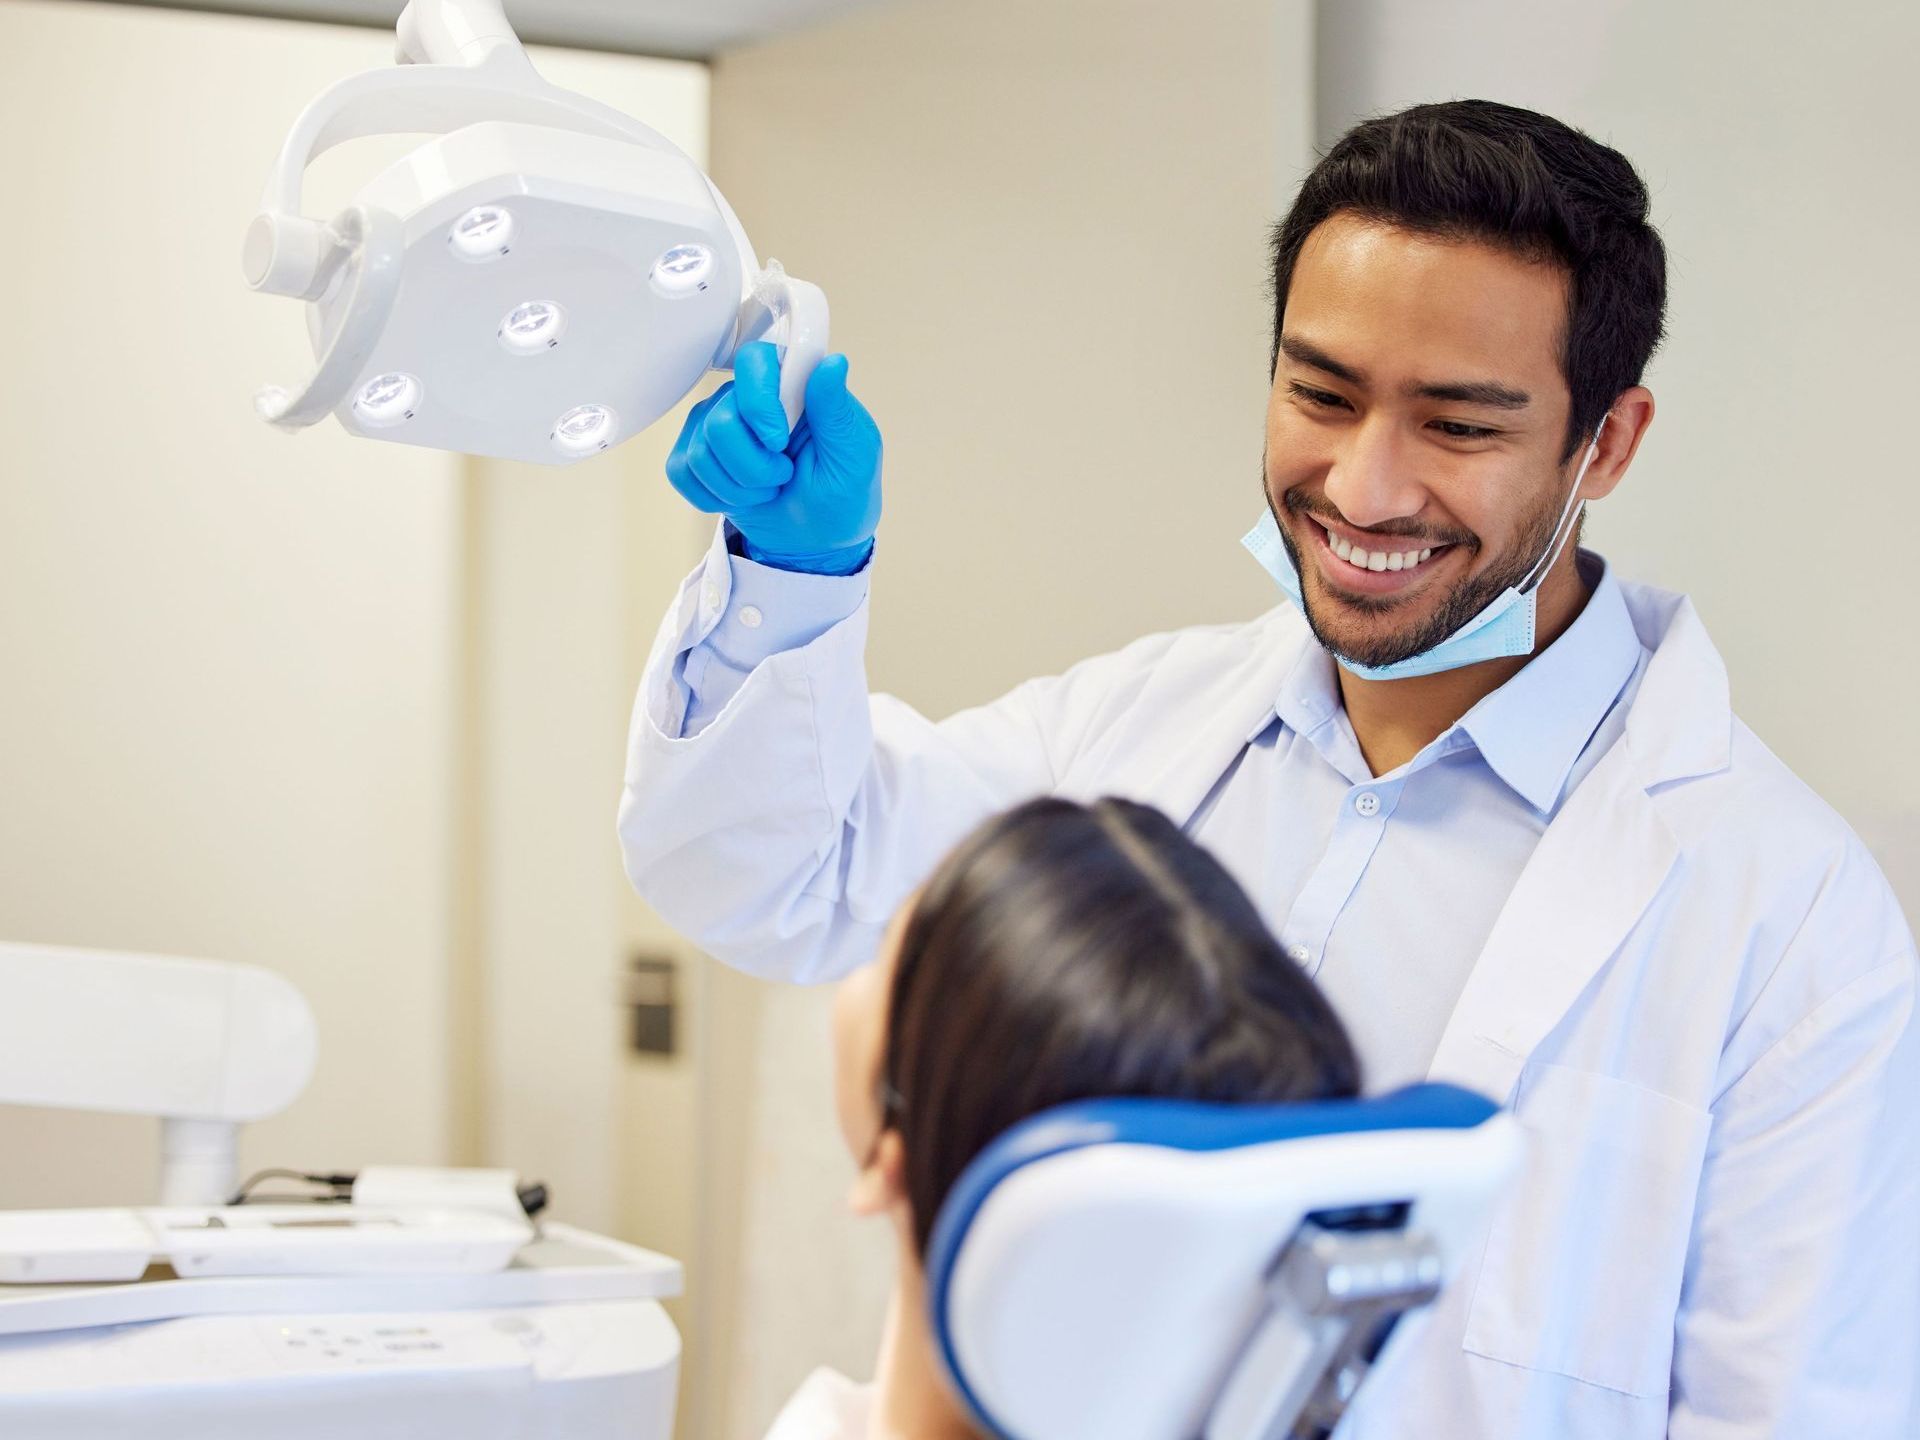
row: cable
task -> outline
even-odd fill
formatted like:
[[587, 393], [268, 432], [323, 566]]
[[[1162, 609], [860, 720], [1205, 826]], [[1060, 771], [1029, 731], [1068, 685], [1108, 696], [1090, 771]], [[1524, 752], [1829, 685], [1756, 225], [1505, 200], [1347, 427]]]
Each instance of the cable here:
[[[271, 1167], [255, 1172], [246, 1179], [228, 1202], [232, 1206], [254, 1203], [349, 1203], [357, 1174], [351, 1172], [311, 1173], [285, 1168]], [[548, 1188], [543, 1182], [532, 1181], [516, 1186], [515, 1195], [527, 1218], [532, 1220], [548, 1207], [550, 1196]], [[325, 1188], [327, 1193], [284, 1196], [258, 1196], [253, 1193], [257, 1185], [269, 1179], [288, 1180]]]
[[[285, 1168], [271, 1167], [256, 1172], [245, 1180], [228, 1203], [234, 1207], [248, 1203], [343, 1203], [349, 1200], [354, 1177], [351, 1173], [308, 1173]], [[257, 1185], [268, 1179], [285, 1179], [324, 1187], [330, 1192], [323, 1195], [307, 1195], [255, 1197], [252, 1192]]]

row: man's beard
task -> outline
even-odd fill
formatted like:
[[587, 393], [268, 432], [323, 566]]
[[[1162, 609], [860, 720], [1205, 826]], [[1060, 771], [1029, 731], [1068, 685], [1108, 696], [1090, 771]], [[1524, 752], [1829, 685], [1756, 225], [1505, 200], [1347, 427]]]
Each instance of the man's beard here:
[[[1458, 582], [1429, 615], [1406, 631], [1357, 642], [1338, 641], [1324, 626], [1306, 577], [1307, 568], [1289, 527], [1276, 512], [1282, 542], [1301, 579], [1303, 607], [1311, 632], [1324, 648], [1352, 664], [1371, 669], [1394, 665], [1434, 648], [1472, 620], [1510, 586], [1517, 586], [1535, 570], [1559, 531], [1565, 491], [1550, 495], [1530, 518], [1517, 545], [1500, 562]], [[1386, 616], [1405, 602], [1396, 597], [1354, 596], [1337, 602], [1349, 610]], [[1281, 499], [1287, 513], [1313, 518], [1302, 506], [1298, 490], [1288, 490]], [[1457, 539], [1445, 542], [1476, 553], [1481, 542], [1463, 531]], [[1262, 493], [1267, 494], [1263, 460]], [[1374, 533], [1392, 535], [1390, 527]]]

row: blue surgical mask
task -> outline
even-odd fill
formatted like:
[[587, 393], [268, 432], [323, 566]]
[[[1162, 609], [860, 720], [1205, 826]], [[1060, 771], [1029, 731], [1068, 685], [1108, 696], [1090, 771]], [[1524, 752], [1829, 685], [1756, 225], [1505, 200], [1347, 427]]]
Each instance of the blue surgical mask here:
[[[1536, 640], [1536, 601], [1538, 585], [1551, 570], [1577, 526], [1580, 487], [1597, 451], [1599, 434], [1611, 412], [1597, 429], [1578, 470], [1548, 552], [1516, 586], [1510, 586], [1458, 630], [1429, 649], [1387, 666], [1366, 666], [1336, 655], [1338, 662], [1351, 673], [1369, 680], [1391, 680], [1424, 676], [1490, 660], [1532, 655]], [[1241, 542], [1304, 614], [1300, 577], [1288, 553], [1270, 506]]]

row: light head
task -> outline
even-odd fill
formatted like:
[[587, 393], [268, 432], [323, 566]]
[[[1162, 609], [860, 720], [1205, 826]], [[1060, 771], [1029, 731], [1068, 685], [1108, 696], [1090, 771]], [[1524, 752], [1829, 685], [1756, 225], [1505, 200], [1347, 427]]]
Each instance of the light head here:
[[[450, 50], [452, 61], [353, 76], [318, 99], [295, 126], [242, 252], [251, 287], [304, 299], [318, 371], [301, 392], [267, 388], [256, 399], [261, 416], [291, 431], [332, 413], [354, 435], [548, 465], [572, 463], [621, 442], [668, 412], [713, 368], [728, 368], [739, 345], [764, 336], [787, 344], [781, 395], [795, 421], [806, 377], [826, 348], [826, 306], [818, 290], [757, 261], [726, 201], [689, 157], [640, 122], [540, 80], [492, 5], [436, 0], [427, 26], [410, 6], [400, 25], [403, 59]], [[301, 175], [314, 156], [350, 138], [413, 131], [435, 136], [365, 185], [348, 210], [327, 224], [298, 215]], [[435, 39], [486, 31], [485, 50]]]

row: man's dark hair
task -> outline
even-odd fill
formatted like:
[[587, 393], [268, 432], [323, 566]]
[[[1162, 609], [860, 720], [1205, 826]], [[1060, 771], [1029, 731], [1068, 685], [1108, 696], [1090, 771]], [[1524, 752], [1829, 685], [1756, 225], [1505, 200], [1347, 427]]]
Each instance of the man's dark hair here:
[[1595, 428], [1620, 391], [1638, 383], [1663, 333], [1666, 283], [1664, 247], [1650, 223], [1647, 187], [1624, 155], [1547, 115], [1482, 99], [1421, 105], [1363, 122], [1346, 133], [1313, 167], [1287, 215], [1272, 231], [1275, 365], [1293, 270], [1308, 234], [1336, 213], [1346, 212], [1434, 238], [1488, 243], [1524, 259], [1557, 264], [1569, 277], [1568, 313], [1561, 334], [1561, 369], [1572, 398], [1563, 462]]
[[904, 928], [891, 992], [884, 1068], [890, 1123], [900, 1134], [918, 1249], [924, 1254], [940, 1205], [968, 1163], [999, 1134], [1026, 1117], [1068, 1101], [1104, 1096], [1145, 1095], [1225, 1102], [1279, 1102], [1353, 1095], [1360, 1069], [1342, 1024], [1311, 980], [1288, 958], [1244, 892], [1212, 856], [1156, 809], [1112, 798], [1088, 806], [1046, 797], [986, 821], [947, 858], [924, 887]]

